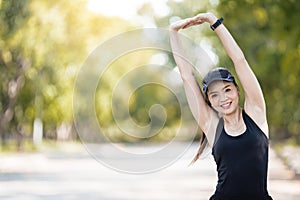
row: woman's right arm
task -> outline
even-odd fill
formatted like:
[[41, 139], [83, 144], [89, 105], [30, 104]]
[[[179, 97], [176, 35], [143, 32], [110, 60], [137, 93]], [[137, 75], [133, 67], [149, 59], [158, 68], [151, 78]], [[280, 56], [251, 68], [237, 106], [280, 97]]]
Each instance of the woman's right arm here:
[[196, 121], [204, 133], [205, 133], [208, 140], [209, 144], [213, 144], [214, 136], [216, 125], [218, 121], [218, 117], [217, 115], [206, 102], [202, 92], [198, 85], [193, 73], [193, 68], [192, 64], [188, 61], [184, 55], [179, 36], [178, 35], [178, 31], [186, 27], [190, 23], [190, 19], [184, 19], [186, 20], [181, 20], [170, 26], [170, 36], [171, 46], [174, 58], [176, 63], [178, 67], [183, 81], [186, 97], [191, 111]]

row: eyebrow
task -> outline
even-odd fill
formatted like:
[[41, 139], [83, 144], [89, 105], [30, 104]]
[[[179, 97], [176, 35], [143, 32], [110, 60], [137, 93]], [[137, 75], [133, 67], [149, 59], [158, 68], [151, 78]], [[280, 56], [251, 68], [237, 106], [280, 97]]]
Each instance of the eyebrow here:
[[232, 86], [230, 84], [229, 85], [228, 83], [227, 85], [222, 88], [225, 89]]

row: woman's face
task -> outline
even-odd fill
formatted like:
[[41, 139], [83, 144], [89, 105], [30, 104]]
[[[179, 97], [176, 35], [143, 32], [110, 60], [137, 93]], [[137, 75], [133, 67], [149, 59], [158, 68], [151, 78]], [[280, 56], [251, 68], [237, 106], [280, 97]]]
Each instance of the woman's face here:
[[237, 110], [239, 101], [239, 92], [237, 87], [232, 82], [220, 81], [215, 81], [209, 85], [208, 92], [207, 91], [208, 98], [213, 108], [218, 112], [224, 115], [227, 115], [231, 114]]

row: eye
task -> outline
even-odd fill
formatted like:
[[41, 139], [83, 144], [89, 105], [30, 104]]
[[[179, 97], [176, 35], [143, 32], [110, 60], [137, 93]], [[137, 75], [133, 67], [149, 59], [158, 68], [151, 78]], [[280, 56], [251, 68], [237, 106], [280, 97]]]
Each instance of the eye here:
[[217, 94], [213, 94], [212, 93], [211, 98], [216, 98], [217, 96]]
[[231, 90], [231, 88], [227, 88], [226, 87], [225, 92], [230, 92]]

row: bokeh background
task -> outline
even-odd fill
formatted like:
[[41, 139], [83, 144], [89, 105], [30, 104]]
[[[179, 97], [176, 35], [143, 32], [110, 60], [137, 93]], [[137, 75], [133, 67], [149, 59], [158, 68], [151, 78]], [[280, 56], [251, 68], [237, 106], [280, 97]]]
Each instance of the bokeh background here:
[[[1, 150], [12, 149], [19, 150], [30, 148], [32, 142], [40, 143], [41, 137], [45, 140], [78, 140], [74, 127], [72, 112], [72, 102], [74, 82], [78, 71], [91, 51], [103, 42], [123, 32], [140, 28], [155, 27], [168, 28], [169, 23], [179, 18], [186, 18], [208, 10], [224, 17], [226, 25], [242, 48], [261, 84], [266, 98], [270, 128], [270, 136], [273, 141], [288, 141], [296, 144], [300, 144], [300, 108], [299, 104], [300, 94], [299, 86], [300, 65], [299, 28], [298, 24], [300, 4], [293, 0], [261, 1], [221, 1], [215, 0], [205, 1], [181, 0], [174, 1], [101, 1], [91, 0], [53, 1], [17, 0], [7, 1], [0, 1], [1, 42], [0, 46], [1, 50], [0, 63], [1, 76], [0, 99], [0, 122]], [[109, 104], [112, 88], [118, 79], [132, 67], [139, 66], [154, 59], [175, 66], [171, 54], [142, 51], [130, 56], [126, 56], [114, 63], [104, 76], [97, 93], [97, 114], [102, 125], [109, 128], [113, 120]], [[217, 37], [206, 27], [196, 27], [183, 33], [200, 44], [217, 60], [216, 65], [231, 68], [232, 64], [224, 52]], [[159, 99], [168, 99], [166, 92], [161, 91], [156, 87], [147, 87], [132, 97], [131, 110], [133, 118], [137, 119], [142, 123], [147, 123], [149, 119], [147, 108]], [[177, 103], [171, 101], [166, 108], [168, 115], [167, 126], [171, 127], [176, 124], [180, 116]], [[155, 79], [162, 78], [159, 73]], [[124, 140], [121, 135], [119, 139]]]
[[[2, 154], [14, 152], [37, 152], [43, 149], [58, 149], [57, 144], [65, 143], [72, 144], [80, 143], [73, 118], [73, 94], [76, 77], [81, 67], [91, 52], [100, 44], [122, 33], [142, 28], [168, 28], [169, 24], [177, 20], [193, 16], [201, 12], [209, 11], [225, 18], [224, 22], [244, 52], [263, 89], [267, 105], [271, 145], [288, 166], [299, 166], [299, 164], [290, 164], [289, 159], [299, 160], [294, 153], [300, 144], [300, 40], [300, 3], [296, 0], [151, 0], [59, 0], [51, 1], [29, 0], [0, 0], [0, 148]], [[111, 141], [118, 143], [163, 142], [172, 140], [180, 122], [180, 107], [175, 97], [162, 86], [148, 86], [140, 88], [133, 93], [128, 104], [132, 119], [141, 126], [150, 123], [149, 112], [150, 107], [158, 102], [163, 105], [168, 116], [164, 127], [157, 135], [145, 139], [131, 137], [125, 134], [116, 126], [110, 105], [115, 85], [122, 76], [134, 68], [147, 64], [172, 66], [176, 72], [176, 65], [170, 52], [150, 51], [137, 51], [117, 59], [101, 78], [95, 96], [96, 113], [100, 124]], [[217, 66], [232, 68], [232, 63], [227, 56], [214, 32], [207, 26], [196, 26], [182, 32], [205, 50]], [[158, 81], [165, 78], [163, 73], [149, 74], [150, 78]], [[181, 139], [190, 141], [189, 126], [186, 124], [186, 133]], [[201, 134], [199, 130], [193, 139], [197, 142]], [[180, 80], [174, 79], [178, 87], [182, 87]], [[84, 108], [85, 102], [81, 102]]]

